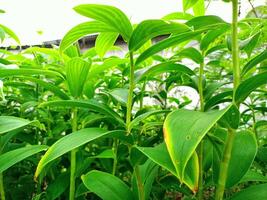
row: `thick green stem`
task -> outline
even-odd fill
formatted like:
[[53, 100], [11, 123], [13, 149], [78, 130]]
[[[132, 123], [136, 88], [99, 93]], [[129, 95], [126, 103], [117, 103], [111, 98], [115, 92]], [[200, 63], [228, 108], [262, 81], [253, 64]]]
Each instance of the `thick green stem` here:
[[[76, 164], [76, 153], [77, 149], [75, 149], [71, 151], [71, 161], [70, 178], [70, 185], [69, 196], [69, 200], [74, 200], [75, 198], [75, 180]], [[73, 109], [72, 114], [72, 132], [73, 132], [77, 131], [77, 109]]]
[[[233, 68], [234, 94], [235, 97], [235, 94], [236, 90], [240, 83], [240, 72], [239, 59], [239, 55], [238, 36], [238, 0], [232, 0], [232, 38], [232, 56]], [[234, 97], [233, 99], [234, 102]]]
[[229, 128], [226, 143], [226, 145], [224, 149], [223, 157], [220, 165], [220, 169], [218, 183], [217, 187], [215, 200], [223, 200], [224, 191], [227, 178], [229, 161], [230, 161], [233, 144], [235, 133], [235, 131]]
[[[232, 52], [233, 74], [233, 79], [234, 85], [233, 92], [234, 90], [233, 99], [233, 103], [236, 104], [235, 99], [235, 93], [237, 88], [240, 83], [240, 74], [239, 57], [238, 36], [238, 0], [232, 0]], [[231, 155], [232, 148], [235, 134], [235, 130], [229, 129], [222, 160], [220, 166], [220, 171], [219, 175], [217, 188], [216, 193], [215, 200], [222, 200], [224, 195], [225, 185], [227, 178], [228, 168]]]
[[[198, 147], [199, 166], [199, 185], [198, 196], [198, 200], [202, 200], [203, 198], [203, 141], [201, 141]], [[200, 101], [199, 99], [200, 105], [200, 111], [203, 112], [204, 112], [204, 102], [203, 87], [203, 83], [204, 67], [204, 63], [201, 63], [200, 65], [199, 72], [198, 89], [199, 95]]]
[[5, 200], [5, 193], [4, 188], [3, 177], [3, 173], [0, 173], [0, 189], [1, 197], [0, 195], [1, 199], [1, 200]]
[[126, 129], [129, 135], [130, 132], [129, 127], [129, 125], [131, 121], [132, 106], [132, 102], [134, 86], [134, 65], [133, 54], [134, 53], [130, 52], [130, 68], [129, 85], [128, 98], [127, 105], [126, 122]]
[[138, 190], [138, 194], [139, 200], [145, 200], [144, 185], [143, 185], [140, 173], [139, 166], [137, 165], [134, 169], [134, 171], [136, 179]]

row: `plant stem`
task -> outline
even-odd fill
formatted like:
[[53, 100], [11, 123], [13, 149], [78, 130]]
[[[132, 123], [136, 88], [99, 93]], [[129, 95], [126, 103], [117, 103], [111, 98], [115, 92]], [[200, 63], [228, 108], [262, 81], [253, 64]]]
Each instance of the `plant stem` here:
[[140, 173], [139, 167], [137, 164], [134, 169], [134, 171], [137, 183], [138, 189], [138, 194], [139, 200], [145, 200], [144, 186], [143, 185]]
[[[239, 59], [239, 55], [238, 36], [238, 0], [232, 0], [232, 21], [232, 57], [233, 67], [234, 91], [234, 95], [235, 97], [235, 94], [236, 90], [240, 83], [240, 72]], [[234, 100], [234, 98], [233, 97], [233, 102]]]
[[[69, 200], [74, 200], [75, 198], [75, 180], [76, 164], [76, 153], [77, 149], [75, 149], [71, 151], [71, 161], [70, 178], [70, 185], [69, 196]], [[77, 110], [75, 107], [72, 112], [72, 132], [73, 132], [77, 131]]]
[[131, 121], [132, 106], [132, 102], [134, 86], [134, 65], [133, 54], [134, 53], [130, 52], [130, 68], [129, 85], [128, 98], [127, 105], [126, 122], [126, 129], [129, 135], [130, 132], [129, 127], [129, 125]]
[[[198, 196], [198, 200], [202, 200], [203, 198], [203, 141], [201, 141], [198, 147], [199, 166], [199, 185]], [[199, 72], [198, 89], [200, 101], [200, 111], [203, 112], [204, 112], [204, 103], [203, 86], [203, 82], [204, 66], [204, 62], [200, 64]]]
[[118, 140], [116, 139], [114, 139], [113, 146], [114, 158], [113, 163], [113, 167], [112, 174], [115, 175], [116, 174], [117, 160], [117, 154], [118, 144]]
[[1, 200], [5, 200], [5, 193], [4, 188], [3, 177], [3, 173], [0, 173], [0, 189], [1, 197], [0, 195], [1, 199]]
[[227, 136], [226, 145], [224, 149], [223, 157], [220, 166], [220, 170], [219, 175], [218, 184], [216, 192], [215, 200], [223, 200], [224, 191], [227, 178], [229, 161], [230, 161], [231, 155], [235, 133], [236, 132], [232, 129], [229, 129], [228, 132]]
[[[238, 36], [238, 0], [232, 0], [232, 55], [233, 71], [234, 87], [233, 92], [234, 90], [233, 99], [233, 103], [236, 104], [235, 101], [235, 93], [238, 86], [240, 82], [240, 74], [239, 57]], [[215, 200], [222, 200], [224, 195], [225, 185], [227, 178], [228, 168], [232, 150], [235, 133], [234, 129], [229, 129], [228, 132], [225, 146], [222, 160], [220, 166], [220, 171], [219, 175], [217, 188], [216, 193]]]

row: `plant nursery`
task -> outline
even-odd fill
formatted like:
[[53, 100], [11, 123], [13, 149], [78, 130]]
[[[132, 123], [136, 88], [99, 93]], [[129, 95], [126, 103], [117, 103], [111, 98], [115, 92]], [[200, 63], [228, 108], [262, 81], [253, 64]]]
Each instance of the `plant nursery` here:
[[[49, 17], [50, 23], [57, 20], [57, 15], [52, 16], [53, 9], [60, 15], [61, 11], [60, 6], [53, 8], [57, 1], [2, 0], [0, 4], [0, 200], [189, 200], [267, 200], [267, 1], [263, 0], [146, 0], [80, 1], [64, 0], [61, 5], [72, 17], [64, 16], [65, 22], [57, 25], [58, 30], [36, 30], [40, 37], [50, 32], [55, 37], [40, 41], [26, 42], [33, 38], [30, 27], [38, 13], [30, 14], [25, 7], [31, 7], [30, 1], [40, 6], [50, 3], [40, 14], [43, 20]], [[25, 15], [31, 16], [28, 21], [17, 21]], [[73, 7], [65, 7], [64, 3], [72, 1]], [[164, 9], [168, 4], [177, 6], [168, 6], [173, 9], [168, 12]], [[9, 2], [13, 3], [11, 7], [4, 7]], [[18, 17], [12, 22], [12, 15]], [[55, 35], [61, 31], [63, 36]]]

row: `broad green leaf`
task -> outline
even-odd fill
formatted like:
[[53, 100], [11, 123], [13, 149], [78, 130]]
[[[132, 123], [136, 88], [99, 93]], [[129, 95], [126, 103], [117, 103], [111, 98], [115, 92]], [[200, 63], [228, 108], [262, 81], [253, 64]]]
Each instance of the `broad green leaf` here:
[[166, 143], [167, 148], [180, 180], [183, 182], [184, 180], [185, 169], [187, 164], [189, 160], [193, 155], [198, 145], [206, 134], [227, 111], [228, 109], [206, 112], [202, 112], [187, 110], [182, 109], [174, 111], [168, 115], [164, 123], [164, 139]]
[[41, 86], [52, 92], [56, 95], [62, 99], [66, 100], [70, 99], [70, 97], [58, 87], [53, 84], [48, 82], [49, 81], [44, 81], [40, 79], [34, 78], [27, 76], [28, 77], [23, 77], [24, 80], [29, 80], [36, 83]]
[[196, 30], [206, 28], [214, 28], [223, 25], [227, 24], [224, 20], [217, 16], [213, 15], [205, 15], [207, 16], [202, 16], [196, 17], [192, 19], [187, 22], [186, 23], [187, 26], [192, 27]]
[[130, 122], [129, 127], [129, 131], [136, 125], [140, 123], [143, 119], [144, 120], [149, 117], [154, 115], [166, 113], [171, 112], [167, 110], [153, 110], [155, 111], [150, 111], [140, 115], [135, 118]]
[[130, 38], [132, 33], [132, 26], [127, 16], [120, 10], [119, 9], [112, 6], [105, 5], [91, 4], [82, 4], [84, 5], [79, 5], [73, 8], [78, 13], [82, 15], [103, 23], [104, 23], [113, 28], [119, 33], [120, 33], [127, 42]]
[[260, 184], [258, 185], [254, 185], [240, 191], [241, 192], [236, 193], [231, 197], [226, 200], [261, 200], [266, 199], [267, 193], [267, 189], [266, 191], [267, 185], [267, 184]]
[[37, 121], [30, 121], [26, 119], [10, 116], [0, 116], [0, 134], [1, 134], [12, 131], [18, 129], [22, 128], [28, 125], [34, 124]]
[[264, 73], [258, 74], [249, 78], [242, 82], [241, 83], [238, 87], [235, 94], [235, 101], [239, 103], [243, 102], [250, 94], [252, 92], [257, 88], [265, 84], [267, 84], [267, 72], [262, 72]]
[[78, 97], [80, 97], [83, 91], [83, 88], [87, 78], [91, 64], [91, 62], [85, 61], [80, 58], [74, 58], [70, 60], [69, 60], [66, 65], [66, 77], [71, 95], [77, 98]]
[[114, 156], [114, 151], [111, 149], [107, 149], [105, 150], [99, 154], [94, 156], [90, 156], [90, 158], [99, 158], [103, 159], [104, 158], [110, 158], [114, 159], [115, 155]]
[[216, 95], [215, 95], [208, 100], [205, 104], [204, 110], [206, 111], [207, 110], [211, 109], [212, 107], [221, 103], [227, 102], [231, 102], [232, 101], [233, 91], [231, 90], [223, 92], [222, 92]]
[[88, 35], [96, 33], [109, 32], [116, 32], [116, 29], [115, 29], [104, 23], [96, 21], [91, 21], [89, 22], [85, 22], [78, 25], [77, 25], [67, 32], [65, 36], [63, 38], [60, 43], [60, 51], [62, 52], [64, 51], [74, 43], [76, 42], [83, 37], [87, 36]]
[[50, 70], [32, 69], [0, 69], [0, 77], [20, 76], [35, 75], [45, 75], [54, 77], [58, 77], [64, 79], [64, 77], [59, 73], [55, 71]]
[[192, 39], [201, 33], [201, 31], [191, 32], [192, 31], [184, 33], [178, 35], [172, 36], [157, 43], [146, 50], [138, 57], [135, 63], [137, 65], [139, 64], [151, 56], [163, 50], [186, 41]]
[[172, 34], [177, 34], [190, 31], [190, 30], [186, 25], [178, 23], [170, 23], [163, 20], [146, 20], [137, 25], [137, 26], [134, 30], [130, 39], [128, 47], [130, 51], [135, 51], [139, 49], [142, 46], [149, 40], [155, 37], [163, 35]]
[[171, 13], [167, 15], [162, 18], [164, 20], [189, 20], [193, 18], [194, 18], [194, 16], [188, 13], [182, 12], [173, 12], [175, 13]]
[[224, 127], [228, 129], [238, 129], [240, 121], [240, 117], [241, 118], [239, 110], [236, 105], [231, 105], [231, 106], [221, 119], [219, 120], [219, 124], [223, 127]]
[[111, 91], [107, 93], [112, 96], [115, 99], [122, 105], [125, 106], [127, 105], [128, 95], [128, 89], [124, 88], [116, 88]]
[[185, 12], [186, 11], [195, 5], [199, 0], [183, 0], [183, 11]]
[[[170, 172], [179, 179], [179, 177], [176, 171], [173, 163], [169, 154], [165, 143], [160, 144], [154, 147], [136, 147], [136, 148], [154, 162], [156, 163]], [[195, 152], [194, 152], [186, 167], [184, 180], [183, 182], [194, 192], [196, 192], [198, 187], [198, 179], [199, 171], [198, 162], [198, 158]]]
[[203, 51], [208, 49], [209, 45], [213, 42], [220, 36], [226, 32], [230, 29], [230, 25], [228, 24], [224, 24], [222, 25], [217, 29], [209, 31], [202, 39], [200, 45], [200, 49]]
[[106, 58], [102, 64], [94, 64], [92, 65], [88, 76], [91, 78], [96, 78], [99, 74], [104, 72], [106, 70], [110, 70], [119, 65], [122, 64], [128, 63], [129, 61], [128, 59], [114, 58], [108, 58], [107, 60]]
[[104, 33], [100, 33], [97, 37], [96, 41], [95, 42], [95, 49], [100, 58], [103, 58], [105, 55], [110, 49], [114, 44], [119, 36], [118, 33], [110, 32], [105, 33], [104, 31]]
[[35, 173], [35, 178], [39, 176], [39, 175], [46, 165], [58, 158], [64, 154], [87, 143], [94, 140], [115, 132], [121, 132], [119, 131], [107, 131], [103, 129], [99, 128], [86, 128], [75, 132], [63, 137], [55, 142], [47, 151], [39, 162]]
[[177, 56], [184, 58], [188, 58], [192, 60], [198, 64], [203, 63], [204, 61], [204, 59], [200, 52], [196, 49], [192, 47], [188, 47], [190, 48], [185, 48], [181, 50], [181, 51], [174, 55]]
[[[142, 182], [142, 183], [144, 186], [145, 199], [149, 199], [153, 183], [158, 174], [159, 165], [156, 164], [156, 163], [149, 159], [147, 159], [147, 160], [143, 165], [137, 166], [139, 167], [140, 175]], [[135, 199], [138, 199], [138, 186], [136, 182], [136, 177], [134, 176], [133, 182], [134, 182], [132, 186], [134, 194], [135, 194]]]
[[252, 182], [250, 181], [259, 182], [267, 182], [267, 177], [260, 173], [255, 171], [249, 170], [243, 177], [239, 182], [239, 183]]
[[249, 131], [242, 131], [237, 133], [236, 133], [233, 144], [233, 146], [229, 163], [228, 172], [227, 176], [226, 187], [229, 188], [233, 186], [238, 183], [247, 172], [252, 164], [256, 155], [257, 151], [257, 142], [254, 133], [253, 133]]
[[0, 27], [3, 31], [4, 29], [4, 32], [17, 42], [19, 45], [20, 43], [20, 41], [18, 37], [12, 30], [5, 26], [1, 24], [0, 23]]
[[250, 57], [252, 52], [258, 43], [259, 39], [261, 35], [261, 32], [258, 32], [258, 33], [254, 35], [250, 38], [247, 39], [245, 43], [247, 43], [242, 47], [242, 51], [243, 50], [247, 53], [248, 57]]
[[28, 157], [40, 152], [46, 150], [48, 147], [44, 145], [31, 145], [33, 146], [28, 146], [16, 149], [5, 153], [0, 155], [0, 173], [1, 173], [9, 168], [15, 164], [23, 160]]
[[55, 101], [51, 101], [43, 103], [38, 106], [43, 107], [48, 107], [46, 106], [54, 107], [58, 107], [71, 108], [75, 107], [87, 109], [91, 111], [98, 112], [107, 116], [113, 118], [122, 125], [126, 124], [124, 122], [118, 114], [108, 107], [108, 106], [93, 100], [57, 100]]
[[253, 58], [243, 67], [241, 75], [243, 76], [255, 66], [263, 61], [267, 59], [267, 50], [264, 51]]
[[194, 71], [184, 65], [172, 62], [164, 62], [157, 65], [149, 67], [143, 68], [135, 72], [135, 81], [136, 83], [142, 80], [146, 77], [154, 77], [159, 75], [163, 73], [174, 71], [184, 73], [182, 74], [194, 75]]
[[59, 198], [62, 193], [68, 188], [69, 184], [69, 175], [71, 175], [67, 172], [63, 172], [54, 180], [48, 186], [46, 190], [47, 196], [47, 197], [49, 200], [53, 200]]
[[133, 194], [129, 187], [120, 179], [117, 177], [108, 173], [95, 170], [93, 170], [84, 175], [81, 177], [84, 184], [90, 191], [98, 195], [101, 199], [106, 200], [125, 200], [125, 199], [129, 200], [133, 200]]
[[205, 1], [203, 0], [198, 0], [197, 2], [193, 7], [193, 11], [195, 16], [200, 16], [205, 15]]

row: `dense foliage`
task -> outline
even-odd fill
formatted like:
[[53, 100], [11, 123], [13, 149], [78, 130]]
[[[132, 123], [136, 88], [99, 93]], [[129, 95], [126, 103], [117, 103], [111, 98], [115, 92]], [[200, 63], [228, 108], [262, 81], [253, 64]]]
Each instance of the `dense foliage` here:
[[[66, 33], [59, 46], [54, 48], [32, 47], [25, 50], [15, 51], [0, 50], [0, 185], [1, 199], [50, 199], [85, 199], [124, 200], [171, 199], [260, 200], [267, 199], [267, 103], [266, 99], [267, 95], [267, 23], [266, 6], [254, 7], [245, 18], [238, 21], [238, 0], [226, 1], [232, 5], [232, 23], [228, 23], [219, 17], [205, 14], [204, 0], [183, 0], [184, 13], [172, 13], [160, 19], [146, 20], [134, 25], [122, 11], [112, 6], [91, 4], [77, 6], [73, 9], [79, 14], [89, 18], [87, 22], [79, 24]], [[83, 52], [78, 45], [78, 40], [90, 34], [98, 34], [94, 47]], [[6, 26], [0, 25], [0, 40], [10, 37], [19, 43], [18, 37]], [[192, 108], [192, 100], [187, 92], [179, 93], [181, 87], [198, 94], [199, 102]], [[123, 49], [115, 44], [119, 37], [123, 38], [127, 46], [127, 52], [122, 56]], [[153, 42], [157, 36], [165, 36], [160, 41]]]

